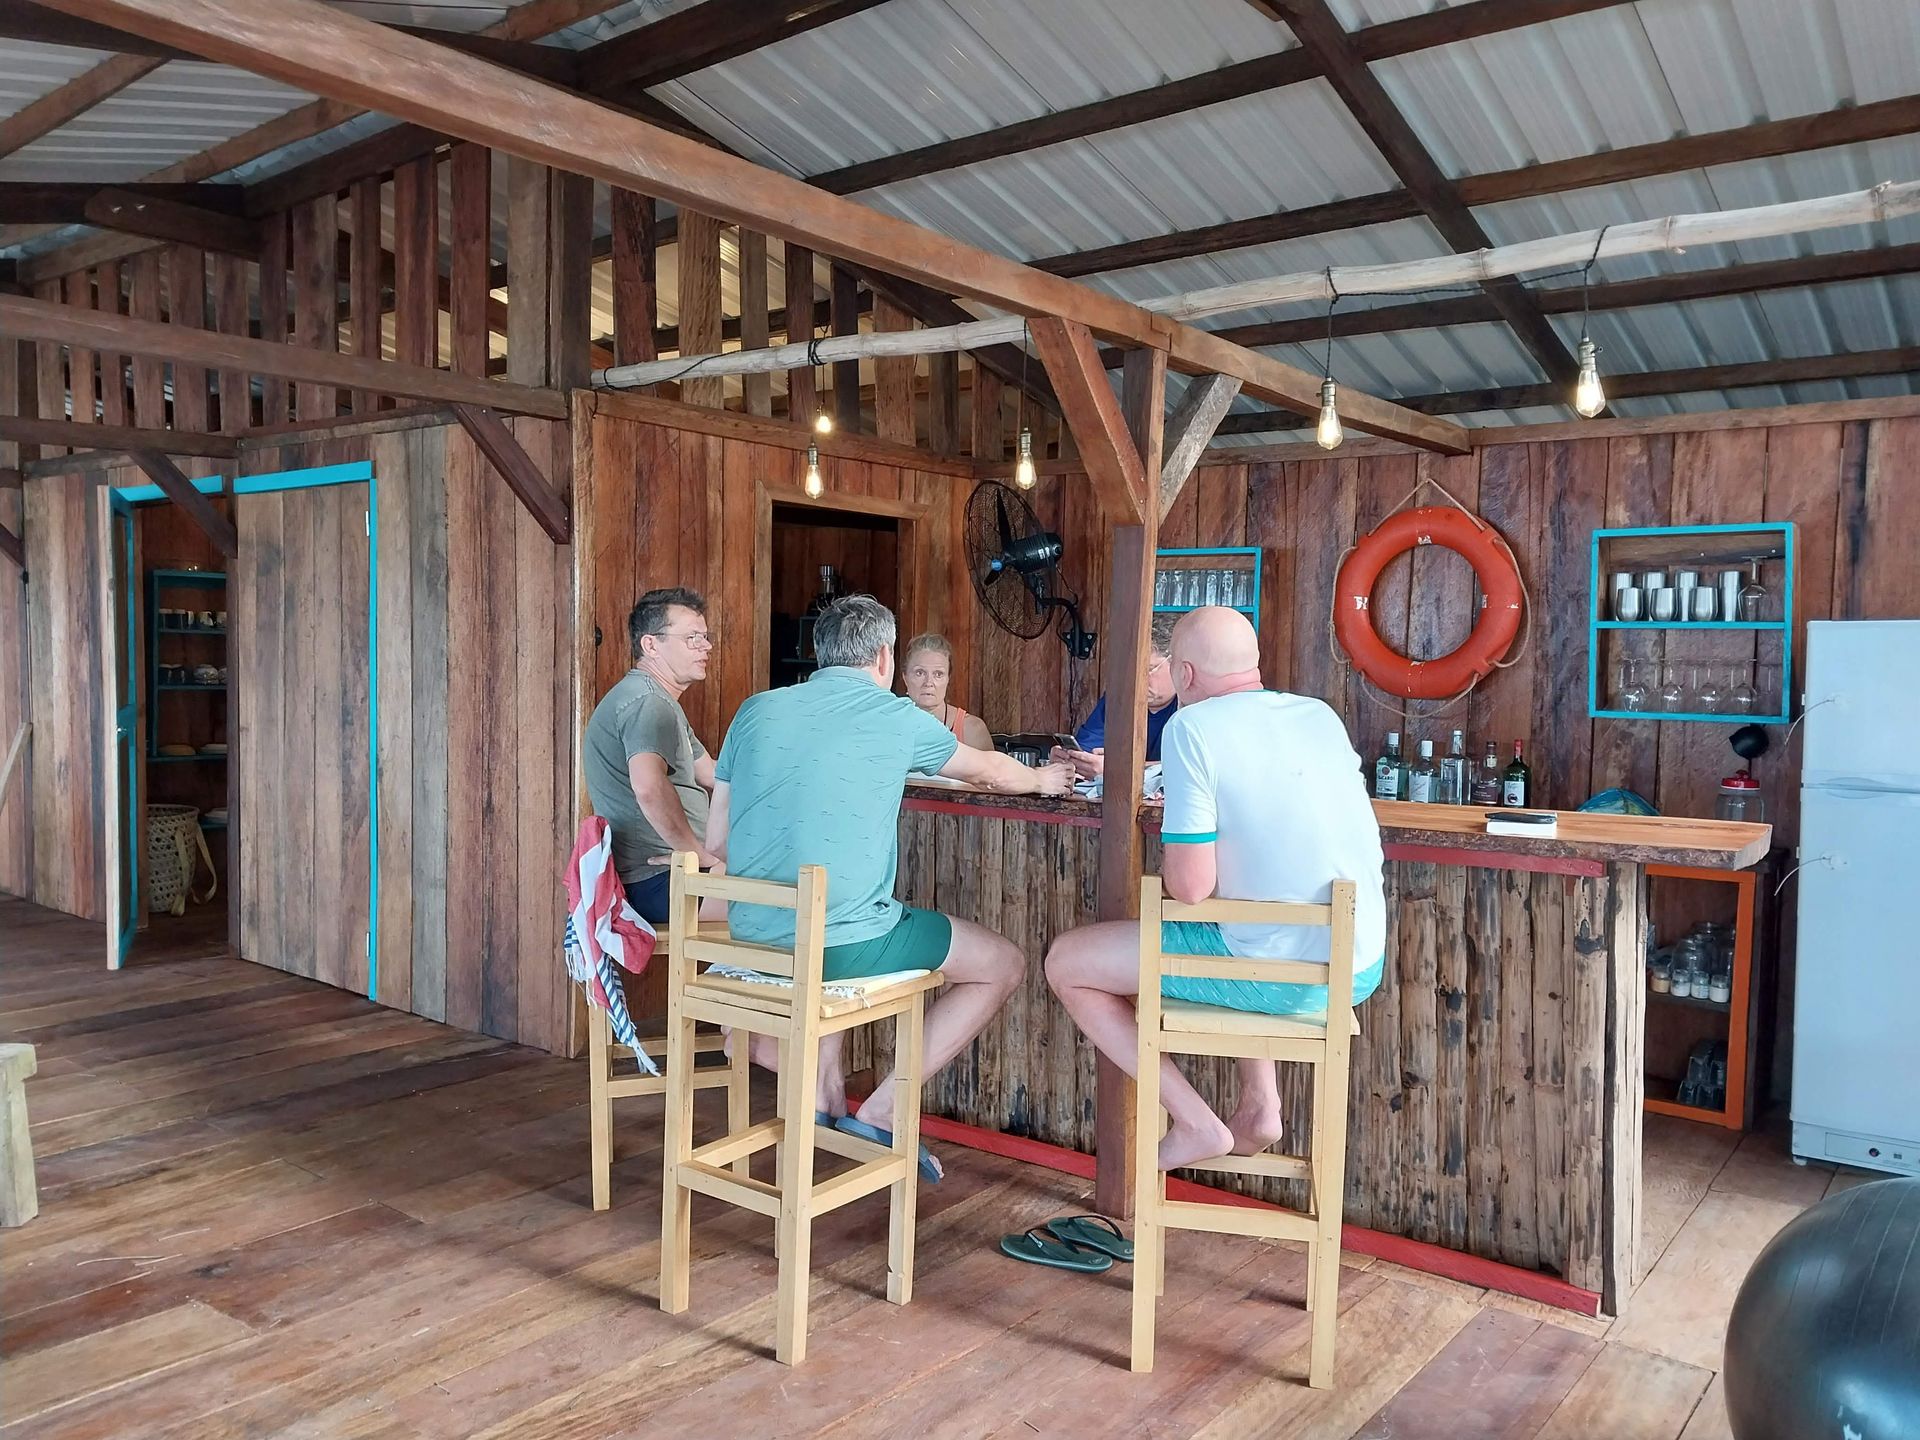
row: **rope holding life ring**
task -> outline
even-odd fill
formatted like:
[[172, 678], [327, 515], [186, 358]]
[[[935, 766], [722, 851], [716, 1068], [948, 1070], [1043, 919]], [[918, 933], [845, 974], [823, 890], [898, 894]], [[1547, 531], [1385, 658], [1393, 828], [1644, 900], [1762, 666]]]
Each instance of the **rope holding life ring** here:
[[[1463, 508], [1422, 507], [1394, 514], [1358, 542], [1340, 566], [1335, 583], [1332, 626], [1338, 640], [1361, 673], [1381, 690], [1406, 699], [1448, 699], [1464, 693], [1498, 666], [1518, 635], [1524, 614], [1524, 587], [1516, 560], [1497, 530]], [[1481, 593], [1481, 611], [1468, 638], [1455, 650], [1430, 660], [1417, 660], [1401, 655], [1380, 638], [1369, 613], [1372, 591], [1385, 567], [1399, 555], [1431, 543], [1458, 552], [1473, 567]]]

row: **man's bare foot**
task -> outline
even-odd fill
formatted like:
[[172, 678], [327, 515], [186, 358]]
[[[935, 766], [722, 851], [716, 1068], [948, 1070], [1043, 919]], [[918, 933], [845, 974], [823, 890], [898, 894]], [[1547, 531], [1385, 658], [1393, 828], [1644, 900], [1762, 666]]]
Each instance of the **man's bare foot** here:
[[1233, 1138], [1232, 1153], [1238, 1155], [1252, 1155], [1268, 1149], [1282, 1137], [1283, 1127], [1281, 1115], [1277, 1107], [1260, 1107], [1250, 1108], [1243, 1106], [1237, 1109], [1227, 1123]]
[[[880, 1131], [891, 1134], [894, 1126], [894, 1117], [891, 1105], [880, 1108], [872, 1098], [854, 1112], [856, 1118]], [[927, 1154], [931, 1160], [937, 1179], [944, 1177], [944, 1168], [936, 1156], [928, 1149]]]
[[1229, 1154], [1234, 1143], [1234, 1135], [1227, 1125], [1211, 1114], [1206, 1125], [1189, 1126], [1176, 1121], [1159, 1143], [1159, 1169], [1164, 1171], [1180, 1168], [1199, 1161], [1219, 1158]]

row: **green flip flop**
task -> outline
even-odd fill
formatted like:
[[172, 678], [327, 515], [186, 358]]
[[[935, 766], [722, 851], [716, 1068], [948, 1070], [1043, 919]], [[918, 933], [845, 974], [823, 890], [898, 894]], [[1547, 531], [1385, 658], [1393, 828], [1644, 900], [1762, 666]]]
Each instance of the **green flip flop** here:
[[1041, 1226], [1036, 1226], [1021, 1235], [1005, 1235], [999, 1243], [1000, 1251], [1012, 1258], [1028, 1263], [1084, 1273], [1101, 1273], [1113, 1268], [1112, 1256], [1074, 1241], [1065, 1240]]
[[1084, 1214], [1048, 1220], [1045, 1228], [1063, 1241], [1095, 1250], [1121, 1262], [1131, 1262], [1134, 1257], [1134, 1243], [1125, 1238], [1116, 1224], [1106, 1217], [1095, 1214]]

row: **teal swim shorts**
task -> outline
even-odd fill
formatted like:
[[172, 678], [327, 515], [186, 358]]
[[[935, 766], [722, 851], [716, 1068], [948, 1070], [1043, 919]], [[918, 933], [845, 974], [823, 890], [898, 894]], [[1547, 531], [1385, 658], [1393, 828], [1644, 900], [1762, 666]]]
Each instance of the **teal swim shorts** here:
[[[1162, 979], [1162, 997], [1235, 1010], [1284, 1016], [1323, 1014], [1328, 1006], [1327, 986], [1258, 981], [1230, 981], [1196, 978], [1168, 977]], [[1168, 920], [1162, 924], [1162, 950], [1168, 953], [1221, 957], [1231, 956], [1217, 923]], [[1354, 992], [1355, 1005], [1371, 996], [1382, 981], [1384, 955], [1355, 973]]]

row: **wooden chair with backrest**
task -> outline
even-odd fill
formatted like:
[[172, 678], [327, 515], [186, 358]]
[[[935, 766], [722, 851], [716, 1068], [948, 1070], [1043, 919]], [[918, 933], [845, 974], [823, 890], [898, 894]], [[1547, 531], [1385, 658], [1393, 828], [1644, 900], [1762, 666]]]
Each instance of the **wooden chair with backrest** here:
[[[779, 1273], [775, 1354], [784, 1364], [798, 1364], [805, 1355], [812, 1224], [816, 1218], [883, 1188], [891, 1188], [887, 1299], [901, 1305], [911, 1298], [925, 995], [942, 983], [938, 971], [826, 987], [822, 979], [828, 876], [821, 866], [801, 866], [795, 885], [699, 873], [693, 855], [677, 854], [672, 870], [668, 972], [667, 1113], [661, 1252], [661, 1309], [681, 1314], [690, 1301], [690, 1204], [694, 1191], [766, 1215], [775, 1221]], [[814, 1123], [821, 1037], [890, 1017], [896, 1021], [895, 1063], [898, 1091], [891, 1149]], [[694, 1147], [691, 1110], [697, 1021], [732, 1027], [740, 1049], [746, 1032], [774, 1036], [781, 1047], [776, 1115], [759, 1123], [733, 1125], [721, 1138]], [[790, 950], [695, 933], [700, 900], [708, 897], [793, 910], [796, 934]], [[773, 1184], [740, 1173], [749, 1157], [771, 1147], [776, 1153]], [[853, 1161], [853, 1167], [818, 1182], [813, 1176], [816, 1148]], [[716, 965], [747, 970], [791, 984], [733, 978], [708, 971]]]
[[[1308, 1247], [1306, 1306], [1311, 1316], [1308, 1384], [1328, 1389], [1333, 1378], [1351, 1042], [1359, 1027], [1353, 1013], [1355, 885], [1350, 881], [1334, 882], [1328, 903], [1211, 900], [1189, 905], [1164, 899], [1159, 876], [1146, 876], [1141, 887], [1137, 1156], [1133, 1289], [1132, 1370], [1152, 1370], [1157, 1296], [1164, 1288], [1165, 1230], [1182, 1229], [1301, 1241]], [[1169, 1201], [1157, 1158], [1160, 1057], [1171, 1054], [1253, 1057], [1313, 1066], [1313, 1097], [1308, 1154], [1229, 1156], [1190, 1167], [1203, 1171], [1305, 1180], [1309, 1189], [1307, 1210], [1257, 1209], [1221, 1203]], [[1166, 954], [1161, 948], [1162, 921], [1330, 926], [1330, 963]], [[1232, 1010], [1162, 998], [1160, 980], [1167, 977], [1327, 985], [1328, 1013], [1318, 1016], [1280, 1016]]]
[[[615, 1068], [634, 1051], [613, 1040], [608, 1013], [589, 1003], [587, 1009], [590, 1109], [592, 1207], [597, 1212], [610, 1208], [614, 1100], [635, 1096], [663, 1095], [667, 1089], [664, 1068], [666, 1037], [641, 1037], [641, 1047], [662, 1074], [631, 1073], [615, 1078]], [[744, 1127], [749, 1115], [749, 1065], [744, 1040], [726, 1065], [697, 1067], [692, 1082], [694, 1089], [725, 1088], [728, 1093], [729, 1129]], [[723, 1054], [725, 1038], [717, 1033], [697, 1036], [696, 1055]], [[671, 945], [670, 933], [658, 937], [653, 963], [663, 965]], [[615, 969], [624, 984], [625, 972]]]

